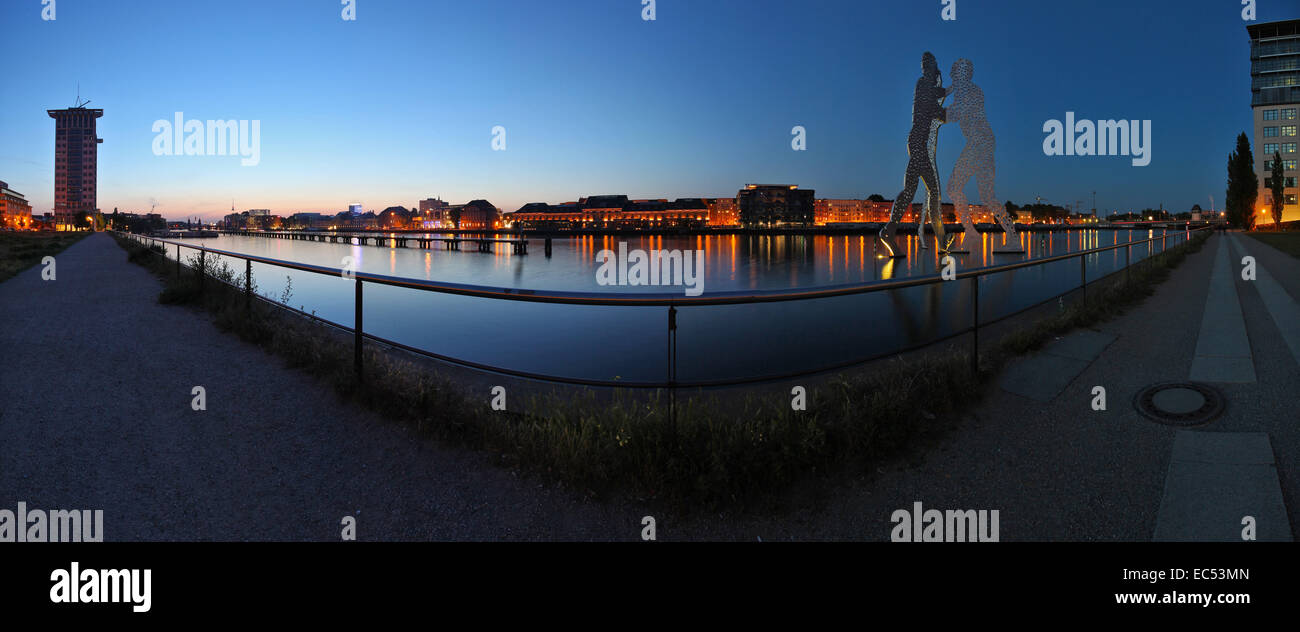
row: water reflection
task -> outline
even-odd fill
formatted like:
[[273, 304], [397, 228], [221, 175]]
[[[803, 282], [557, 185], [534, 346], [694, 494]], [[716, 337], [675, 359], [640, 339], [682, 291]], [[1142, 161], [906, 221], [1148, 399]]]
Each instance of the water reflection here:
[[[941, 265], [934, 247], [923, 249], [915, 236], [906, 237], [907, 258], [879, 258], [871, 235], [577, 236], [553, 241], [553, 257], [544, 256], [536, 238], [530, 255], [518, 255], [501, 245], [492, 252], [365, 246], [223, 235], [189, 242], [218, 249], [338, 268], [349, 255], [359, 271], [485, 286], [599, 292], [683, 291], [675, 287], [613, 287], [596, 284], [597, 252], [627, 243], [627, 249], [699, 249], [705, 252], [704, 291], [773, 290], [889, 280], [936, 273]], [[657, 381], [665, 378], [666, 308], [595, 307], [513, 302], [437, 294], [375, 285], [365, 290], [366, 331], [406, 344], [466, 360], [525, 371], [582, 378]], [[680, 308], [678, 319], [678, 376], [683, 381], [731, 378], [797, 371], [899, 350], [964, 330], [971, 322], [971, 280], [829, 299], [763, 304]], [[1079, 262], [1074, 259], [985, 276], [980, 282], [980, 320], [985, 323], [1079, 286]], [[992, 254], [1003, 238], [1002, 233], [983, 234], [969, 254], [953, 254], [961, 270], [1162, 236], [1164, 231], [1088, 230], [1017, 234], [1026, 254]], [[353, 323], [353, 292], [349, 280], [254, 264], [253, 272], [261, 292], [277, 299], [292, 279], [291, 304], [348, 327]], [[1126, 248], [1086, 257], [1089, 280], [1123, 268]], [[1134, 264], [1148, 255], [1146, 244], [1131, 247]], [[1186, 237], [1184, 231], [1171, 231], [1170, 247]], [[242, 261], [229, 265], [242, 271]]]

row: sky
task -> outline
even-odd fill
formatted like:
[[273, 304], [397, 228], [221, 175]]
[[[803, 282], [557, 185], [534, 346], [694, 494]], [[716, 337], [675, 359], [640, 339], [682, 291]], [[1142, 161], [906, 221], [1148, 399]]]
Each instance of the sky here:
[[[339, 212], [354, 202], [374, 211], [437, 196], [453, 204], [483, 198], [508, 211], [533, 201], [556, 203], [604, 193], [641, 198], [730, 197], [746, 183], [798, 184], [824, 198], [894, 197], [902, 186], [913, 91], [924, 50], [935, 53], [947, 85], [952, 61], [970, 58], [997, 142], [997, 195], [1002, 201], [1074, 204], [1106, 210], [1164, 207], [1178, 211], [1223, 200], [1227, 153], [1250, 124], [1248, 36], [1239, 0], [1097, 0], [1086, 2], [1023, 0], [955, 0], [957, 20], [942, 20], [943, 0], [656, 0], [653, 21], [644, 20], [642, 0], [355, 0], [355, 20], [343, 20], [344, 0], [54, 0], [55, 20], [42, 20], [45, 0], [1, 0], [0, 179], [27, 196], [38, 214], [53, 207], [54, 125], [44, 110], [73, 106], [78, 95], [106, 113], [99, 121], [99, 208], [214, 219], [234, 209], [267, 208], [282, 216], [301, 211]], [[1069, 110], [1079, 119], [1151, 120], [1151, 163], [1137, 168], [1124, 156], [1046, 156], [1044, 121], [1063, 120]], [[155, 120], [172, 121], [179, 111], [185, 119], [259, 121], [260, 161], [245, 167], [238, 156], [155, 155]], [[955, 124], [940, 129], [938, 169], [945, 181], [965, 140]], [[1258, 22], [1300, 17], [1292, 2], [1259, 0]], [[806, 151], [792, 150], [793, 127], [806, 129]]]

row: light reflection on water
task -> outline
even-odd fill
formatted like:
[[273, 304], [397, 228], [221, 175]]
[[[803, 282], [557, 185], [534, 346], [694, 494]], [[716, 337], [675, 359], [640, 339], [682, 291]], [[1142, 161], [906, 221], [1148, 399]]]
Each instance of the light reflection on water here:
[[[705, 255], [704, 292], [804, 288], [936, 274], [941, 266], [930, 235], [925, 250], [915, 236], [904, 236], [908, 258], [878, 259], [871, 235], [579, 236], [554, 240], [552, 257], [545, 257], [541, 239], [531, 237], [527, 256], [514, 254], [502, 244], [491, 255], [468, 246], [463, 251], [367, 246], [223, 235], [217, 238], [184, 241], [212, 248], [338, 268], [345, 256], [353, 257], [358, 270], [380, 274], [498, 287], [597, 292], [682, 292], [682, 287], [602, 286], [596, 282], [597, 252], [627, 243], [627, 249], [702, 249]], [[666, 377], [667, 308], [554, 305], [454, 296], [369, 284], [365, 289], [366, 332], [464, 360], [530, 372], [596, 379], [661, 382]], [[970, 325], [970, 281], [808, 301], [678, 308], [678, 380], [692, 381], [787, 373], [889, 352], [958, 332]], [[1031, 306], [1079, 285], [1079, 261], [1073, 259], [991, 275], [980, 280], [980, 315], [983, 322]], [[1148, 230], [1091, 230], [1018, 233], [1025, 255], [992, 254], [1005, 235], [982, 233], [971, 254], [954, 254], [959, 270], [1001, 264], [1160, 236], [1164, 229]], [[254, 275], [260, 294], [278, 299], [292, 278], [291, 305], [349, 327], [354, 319], [352, 281], [254, 264]], [[1123, 268], [1126, 248], [1085, 257], [1089, 280]], [[1134, 263], [1147, 256], [1146, 244], [1131, 248]], [[1182, 242], [1184, 231], [1170, 230], [1168, 247]], [[242, 271], [244, 263], [232, 260], [231, 268]]]

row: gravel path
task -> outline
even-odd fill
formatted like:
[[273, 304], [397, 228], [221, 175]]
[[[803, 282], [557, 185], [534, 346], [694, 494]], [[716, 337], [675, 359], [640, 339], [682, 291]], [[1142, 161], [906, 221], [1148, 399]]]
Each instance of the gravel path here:
[[[331, 391], [254, 347], [219, 331], [201, 313], [157, 305], [158, 280], [126, 258], [107, 235], [93, 235], [58, 256], [58, 281], [42, 282], [36, 267], [0, 285], [0, 345], [7, 361], [0, 387], [0, 508], [103, 509], [108, 540], [337, 540], [343, 515], [357, 515], [360, 540], [637, 539], [648, 509], [629, 501], [598, 503], [495, 466], [486, 455], [441, 447], [339, 400]], [[990, 387], [988, 398], [970, 410], [961, 426], [929, 453], [833, 485], [815, 480], [780, 499], [786, 509], [766, 516], [698, 512], [682, 517], [657, 514], [660, 539], [783, 540], [787, 539], [888, 540], [891, 512], [918, 502], [935, 509], [999, 509], [1002, 540], [1150, 540], [1175, 430], [1143, 419], [1129, 403], [1136, 391], [1154, 382], [1186, 379], [1196, 341], [1212, 256], [1225, 239], [1215, 236], [1201, 253], [1188, 258], [1142, 307], [1097, 328], [1119, 338], [1058, 397], [1044, 404]], [[1300, 436], [1289, 394], [1300, 377], [1251, 287], [1238, 285], [1261, 383], [1228, 387], [1229, 414], [1208, 430], [1264, 430], [1272, 437], [1287, 505], [1296, 521]], [[1089, 405], [1093, 385], [1106, 385], [1110, 410], [1094, 413]], [[1275, 270], [1286, 260], [1269, 256], [1260, 260], [1291, 288], [1295, 273]], [[191, 388], [206, 387], [208, 410], [191, 411]]]
[[[640, 515], [622, 514], [493, 466], [484, 455], [438, 447], [345, 402], [303, 374], [283, 368], [277, 359], [216, 329], [203, 314], [157, 304], [159, 282], [127, 258], [107, 234], [92, 235], [57, 256], [57, 281], [41, 281], [39, 266], [0, 284], [0, 335], [5, 375], [0, 384], [0, 508], [16, 510], [18, 501], [43, 509], [103, 509], [106, 540], [338, 540], [342, 516], [357, 515], [359, 540], [483, 539], [630, 539], [638, 535]], [[191, 388], [206, 388], [207, 411], [191, 410]]]

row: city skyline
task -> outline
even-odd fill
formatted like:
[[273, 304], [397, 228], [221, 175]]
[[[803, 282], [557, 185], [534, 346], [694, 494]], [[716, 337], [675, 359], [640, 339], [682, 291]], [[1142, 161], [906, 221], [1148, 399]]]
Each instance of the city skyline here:
[[[640, 3], [579, 2], [561, 6], [484, 2], [452, 11], [420, 3], [360, 3], [356, 22], [342, 20], [334, 2], [231, 3], [222, 11], [144, 1], [140, 11], [64, 0], [54, 21], [41, 21], [39, 8], [6, 4], [2, 13], [11, 25], [31, 21], [5, 47], [52, 51], [14, 65], [7, 79], [26, 89], [4, 93], [0, 174], [42, 214], [54, 208], [54, 151], [48, 109], [68, 107], [78, 90], [105, 114], [99, 121], [100, 211], [156, 209], [165, 216], [217, 220], [231, 208], [270, 208], [273, 213], [336, 212], [354, 201], [375, 210], [436, 196], [449, 200], [487, 199], [508, 212], [531, 202], [559, 203], [590, 195], [625, 194], [634, 199], [725, 197], [744, 182], [797, 182], [828, 199], [894, 197], [900, 185], [911, 91], [923, 49], [933, 51], [945, 76], [957, 57], [972, 58], [998, 138], [999, 198], [1021, 204], [1043, 199], [1090, 209], [1095, 190], [1099, 212], [1163, 206], [1175, 211], [1222, 202], [1223, 162], [1236, 134], [1250, 128], [1248, 36], [1235, 4], [1158, 2], [1141, 8], [1106, 1], [1086, 12], [1026, 3], [1012, 15], [964, 5], [957, 17], [1024, 46], [991, 46], [967, 28], [946, 30], [937, 5], [832, 3], [811, 9], [761, 1], [660, 5], [654, 22], [641, 20]], [[1138, 167], [1117, 156], [1057, 157], [1043, 152], [1043, 124], [1074, 112], [1081, 119], [1146, 119], [1154, 129], [1150, 165]], [[188, 119], [260, 121], [260, 161], [245, 167], [238, 156], [156, 155], [155, 124], [179, 113]], [[1073, 33], [1117, 32], [1104, 46], [1062, 46], [1052, 31], [1065, 23]], [[950, 165], [962, 143], [954, 125], [940, 132], [939, 163]], [[1202, 75], [1228, 77], [1226, 84], [1205, 85], [1205, 100], [1186, 96]], [[1154, 32], [1146, 22], [1178, 15], [1181, 32]], [[791, 149], [793, 127], [806, 129], [807, 151]], [[583, 42], [613, 44], [606, 55], [589, 55]], [[296, 69], [289, 76], [262, 61], [273, 57]], [[1257, 22], [1287, 18], [1264, 5]], [[497, 127], [504, 128], [505, 151], [492, 150]], [[881, 22], [906, 26], [873, 31]]]

